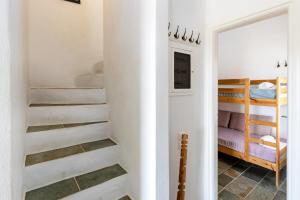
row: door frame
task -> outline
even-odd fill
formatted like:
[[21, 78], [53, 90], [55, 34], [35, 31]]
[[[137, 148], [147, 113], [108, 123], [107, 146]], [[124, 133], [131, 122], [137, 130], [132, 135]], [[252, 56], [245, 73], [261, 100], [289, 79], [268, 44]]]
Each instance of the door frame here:
[[297, 130], [300, 131], [300, 114], [300, 107], [296, 101], [300, 102], [300, 81], [298, 81], [300, 76], [300, 55], [297, 55], [300, 49], [296, 44], [300, 39], [299, 33], [300, 31], [300, 27], [296, 22], [298, 17], [300, 17], [300, 3], [292, 2], [294, 3], [288, 3], [241, 18], [210, 28], [206, 28], [206, 44], [204, 72], [204, 103], [203, 108], [204, 114], [205, 148], [205, 156], [206, 164], [204, 168], [204, 174], [202, 178], [204, 178], [206, 183], [204, 186], [204, 195], [205, 199], [213, 200], [217, 199], [218, 190], [217, 161], [217, 118], [218, 102], [217, 98], [218, 90], [217, 80], [218, 56], [218, 40], [217, 35], [222, 32], [236, 28], [287, 13], [289, 17], [288, 50], [288, 59], [290, 64], [288, 69], [289, 91], [290, 97], [288, 101], [289, 108], [288, 117], [288, 142], [287, 193], [287, 199], [292, 200], [300, 196], [300, 192], [296, 186], [300, 184], [300, 180], [297, 178], [300, 174], [300, 157], [297, 155], [300, 150], [300, 136], [297, 136]]

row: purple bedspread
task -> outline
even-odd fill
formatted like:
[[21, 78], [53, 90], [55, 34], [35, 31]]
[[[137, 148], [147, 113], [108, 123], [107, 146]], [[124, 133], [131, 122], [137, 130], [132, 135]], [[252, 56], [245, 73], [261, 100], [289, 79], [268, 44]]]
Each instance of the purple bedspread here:
[[[222, 127], [218, 127], [218, 144], [232, 149], [240, 152], [244, 152], [244, 133], [240, 131], [232, 129]], [[275, 163], [276, 161], [276, 152], [275, 148], [269, 148], [259, 144], [254, 143], [250, 143], [250, 155]], [[261, 136], [253, 134], [251, 134], [251, 137], [260, 138]], [[285, 147], [286, 143], [282, 141], [281, 144], [281, 149]]]

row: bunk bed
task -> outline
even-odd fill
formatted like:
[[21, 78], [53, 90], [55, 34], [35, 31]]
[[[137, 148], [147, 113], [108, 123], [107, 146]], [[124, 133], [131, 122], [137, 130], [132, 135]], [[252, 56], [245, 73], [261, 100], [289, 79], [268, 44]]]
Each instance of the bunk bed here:
[[[280, 171], [286, 164], [286, 160], [287, 146], [286, 141], [282, 140], [280, 136], [280, 120], [281, 114], [280, 112], [281, 106], [287, 104], [287, 78], [278, 77], [277, 79], [271, 80], [251, 80], [247, 78], [243, 79], [226, 79], [218, 81], [219, 86], [218, 91], [219, 95], [217, 100], [221, 103], [227, 103], [240, 104], [244, 105], [243, 122], [243, 130], [241, 131], [219, 127], [219, 140], [218, 151], [238, 158], [271, 170], [276, 172], [276, 184], [278, 187], [280, 180]], [[250, 106], [266, 106], [275, 108], [276, 110], [275, 122], [267, 120], [262, 120], [262, 118], [252, 118], [249, 113]], [[254, 134], [250, 133], [250, 128], [254, 126], [259, 126], [270, 127], [270, 129], [276, 129], [276, 136], [275, 141], [270, 142], [262, 139]], [[265, 82], [274, 84], [275, 88], [268, 90], [261, 90], [256, 86]]]

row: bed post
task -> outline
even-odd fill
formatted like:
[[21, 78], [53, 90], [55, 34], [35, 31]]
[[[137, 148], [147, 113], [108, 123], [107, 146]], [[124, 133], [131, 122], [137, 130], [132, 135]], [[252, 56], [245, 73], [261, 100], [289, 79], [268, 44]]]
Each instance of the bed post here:
[[278, 187], [280, 183], [280, 168], [281, 170], [280, 161], [280, 125], [280, 111], [281, 103], [280, 105], [281, 89], [281, 84], [280, 79], [281, 78], [277, 77], [276, 82], [276, 186]]
[[245, 86], [244, 107], [245, 125], [245, 146], [244, 148], [245, 154], [244, 158], [247, 162], [249, 159], [249, 142], [250, 138], [249, 129], [249, 117], [250, 99], [250, 79], [245, 79]]

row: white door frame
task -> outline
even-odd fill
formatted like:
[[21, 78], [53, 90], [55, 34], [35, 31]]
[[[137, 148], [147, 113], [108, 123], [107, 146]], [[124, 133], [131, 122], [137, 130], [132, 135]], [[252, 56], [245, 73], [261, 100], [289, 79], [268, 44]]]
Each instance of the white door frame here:
[[206, 43], [204, 74], [204, 104], [203, 109], [204, 113], [205, 147], [205, 160], [204, 175], [203, 177], [206, 181], [203, 197], [208, 200], [216, 200], [218, 192], [217, 185], [217, 109], [218, 105], [217, 94], [217, 69], [218, 65], [217, 61], [218, 43], [217, 37], [218, 33], [272, 17], [277, 16], [284, 13], [288, 13], [289, 17], [289, 68], [288, 72], [289, 86], [289, 93], [288, 134], [288, 147], [287, 188], [288, 200], [292, 200], [297, 199], [300, 195], [299, 184], [300, 186], [300, 156], [298, 156], [300, 149], [300, 75], [300, 26], [297, 21], [300, 19], [300, 3], [298, 0], [294, 0], [293, 2], [285, 4], [244, 17], [215, 27], [206, 29]]

